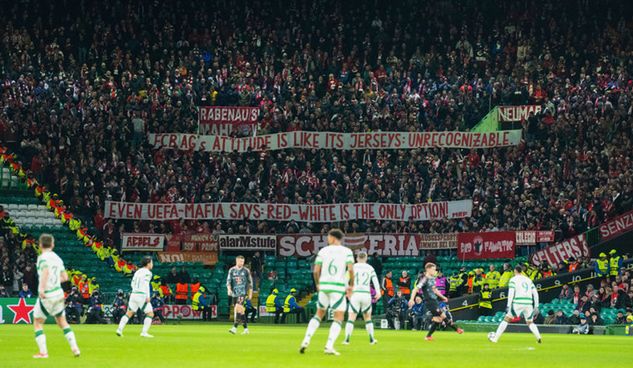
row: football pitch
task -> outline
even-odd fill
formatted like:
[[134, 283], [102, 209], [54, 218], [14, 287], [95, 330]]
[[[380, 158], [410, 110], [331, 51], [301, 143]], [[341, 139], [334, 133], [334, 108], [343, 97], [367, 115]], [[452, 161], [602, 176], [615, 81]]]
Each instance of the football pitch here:
[[78, 359], [73, 357], [61, 331], [54, 325], [46, 325], [45, 329], [50, 357], [45, 360], [35, 360], [31, 357], [37, 350], [31, 325], [0, 325], [0, 367], [9, 367], [208, 367], [333, 367], [337, 368], [358, 367], [433, 367], [462, 367], [467, 366], [484, 367], [568, 367], [625, 366], [632, 356], [633, 338], [622, 336], [588, 336], [545, 334], [541, 345], [537, 344], [531, 334], [517, 333], [506, 333], [498, 344], [488, 342], [485, 333], [466, 333], [459, 335], [453, 332], [436, 332], [434, 341], [424, 341], [424, 332], [376, 330], [377, 345], [370, 346], [364, 329], [358, 322], [350, 345], [342, 346], [342, 334], [335, 345], [341, 356], [324, 356], [323, 350], [330, 323], [321, 326], [305, 355], [298, 354], [298, 348], [305, 330], [305, 326], [250, 325], [250, 335], [240, 335], [242, 327], [235, 336], [228, 333], [229, 323], [154, 325], [149, 332], [156, 338], [146, 339], [139, 337], [141, 325], [128, 325], [123, 338], [115, 336], [116, 325], [73, 325], [82, 354]]

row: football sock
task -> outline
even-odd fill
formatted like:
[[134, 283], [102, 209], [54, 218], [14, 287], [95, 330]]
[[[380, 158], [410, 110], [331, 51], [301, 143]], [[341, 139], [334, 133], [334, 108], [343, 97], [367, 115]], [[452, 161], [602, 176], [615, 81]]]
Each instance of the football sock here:
[[532, 323], [531, 322], [528, 326], [530, 330], [534, 335], [537, 339], [541, 339], [541, 336], [537, 327], [536, 324]]
[[508, 325], [508, 322], [504, 320], [499, 325], [497, 330], [495, 334], [495, 340], [497, 340], [497, 342], [505, 330]]
[[78, 348], [74, 332], [73, 333], [72, 329], [69, 327], [63, 329], [64, 334], [72, 350], [78, 349]]
[[128, 322], [129, 321], [129, 317], [126, 315], [125, 315], [122, 317], [121, 318], [118, 328], [119, 331], [123, 331], [123, 330]]
[[142, 332], [143, 334], [147, 333], [151, 325], [152, 320], [153, 319], [149, 317], [145, 317], [143, 325]]
[[308, 325], [304, 339], [304, 344], [309, 343], [311, 339], [311, 338], [319, 327], [320, 325], [321, 320], [319, 318], [315, 316], [310, 321]]
[[443, 320], [446, 324], [446, 326], [456, 331], [457, 331], [457, 327], [452, 321], [447, 318]]
[[242, 316], [243, 325], [244, 329], [247, 329], [248, 327], [248, 318], [246, 314], [242, 314], [241, 316]]
[[431, 337], [436, 330], [438, 326], [438, 323], [434, 322], [432, 322], [432, 323], [427, 334], [427, 337]]
[[349, 341], [353, 332], [354, 326], [354, 325], [353, 321], [349, 320], [348, 320], [345, 327], [345, 341]]
[[35, 333], [35, 340], [38, 346], [40, 354], [47, 354], [46, 336], [45, 335], [43, 331], [44, 330], [36, 330]]
[[366, 323], [365, 327], [370, 339], [370, 343], [374, 341], [374, 325], [372, 321], [371, 320], [367, 320]]
[[334, 342], [335, 342], [341, 330], [342, 326], [341, 322], [339, 321], [334, 320], [332, 323], [329, 333], [328, 339], [326, 345], [326, 349], [333, 349]]

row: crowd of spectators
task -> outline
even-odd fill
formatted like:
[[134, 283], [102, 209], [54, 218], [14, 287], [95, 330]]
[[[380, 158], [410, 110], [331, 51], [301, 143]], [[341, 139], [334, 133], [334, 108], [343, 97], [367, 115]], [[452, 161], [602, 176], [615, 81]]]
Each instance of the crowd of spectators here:
[[590, 333], [590, 326], [598, 326], [606, 324], [601, 317], [601, 311], [606, 308], [617, 308], [617, 313], [614, 324], [627, 324], [627, 318], [633, 314], [633, 283], [631, 271], [625, 271], [621, 276], [617, 276], [612, 280], [604, 279], [600, 281], [598, 289], [591, 284], [587, 285], [583, 292], [579, 286], [572, 286], [564, 285], [560, 292], [558, 300], [565, 303], [569, 302], [575, 306], [570, 316], [561, 309], [551, 309], [542, 311], [544, 315], [537, 317], [540, 323], [575, 326], [574, 333], [585, 334]]
[[0, 208], [0, 297], [27, 295], [37, 288], [37, 274], [34, 266], [37, 255], [35, 248], [25, 245], [18, 228], [1, 205]]
[[[358, 220], [340, 225], [347, 231], [386, 232], [438, 232], [507, 229], [554, 229], [562, 237], [573, 236], [632, 206], [633, 180], [631, 168], [633, 95], [633, 43], [628, 5], [619, 1], [575, 2], [540, 1], [378, 2], [371, 8], [327, 0], [308, 2], [269, 1], [169, 2], [120, 1], [102, 2], [81, 1], [79, 6], [26, 0], [6, 5], [7, 24], [0, 30], [0, 74], [2, 78], [0, 105], [0, 135], [14, 147], [33, 175], [61, 197], [74, 213], [94, 219], [95, 227], [114, 246], [121, 231], [174, 232], [205, 229], [231, 233], [324, 231], [328, 225], [245, 221], [170, 222], [166, 223], [108, 221], [100, 214], [106, 199], [147, 202], [203, 202], [220, 201], [318, 203], [378, 201], [406, 203], [473, 198], [472, 218], [421, 223]], [[248, 105], [260, 107], [260, 132], [303, 130], [359, 132], [372, 130], [395, 131], [465, 130], [474, 126], [494, 105], [541, 104], [545, 111], [523, 122], [524, 140], [518, 147], [482, 150], [351, 151], [293, 150], [240, 154], [155, 150], [146, 142], [146, 132], [196, 132], [196, 105]]]

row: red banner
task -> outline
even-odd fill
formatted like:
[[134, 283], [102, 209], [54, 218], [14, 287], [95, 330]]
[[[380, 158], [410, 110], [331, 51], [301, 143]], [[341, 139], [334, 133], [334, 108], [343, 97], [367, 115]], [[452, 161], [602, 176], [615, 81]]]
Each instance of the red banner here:
[[[167, 304], [163, 306], [163, 316], [167, 319], [184, 319], [189, 320], [202, 319], [202, 315], [200, 311], [193, 311], [190, 305], [173, 305]], [[210, 305], [211, 313], [211, 318], [217, 318], [217, 305]]]
[[210, 251], [208, 252], [162, 252], [158, 253], [159, 261], [162, 263], [189, 262], [199, 262], [205, 265], [211, 266], [216, 264], [218, 260], [218, 256], [217, 252]]
[[516, 122], [523, 121], [528, 119], [531, 113], [537, 114], [541, 111], [542, 107], [539, 105], [521, 105], [517, 106], [498, 106], [498, 120], [501, 122]]
[[[415, 256], [419, 255], [419, 250], [424, 249], [449, 249], [457, 247], [457, 236], [454, 232], [450, 234], [346, 234], [344, 241], [344, 245], [354, 250], [365, 249], [370, 256], [374, 254], [381, 256]], [[317, 253], [322, 248], [327, 246], [327, 235], [321, 234], [286, 234], [277, 236], [278, 252], [278, 256], [289, 257], [309, 257]]]
[[601, 241], [607, 240], [615, 237], [622, 234], [633, 230], [633, 210], [620, 216], [601, 225], [599, 229], [601, 237]]
[[161, 234], [153, 234], [131, 233], [123, 233], [122, 236], [122, 251], [163, 251], [165, 237]]
[[548, 243], [554, 241], [554, 231], [516, 231], [516, 245], [534, 245], [538, 243]]
[[184, 251], [204, 252], [207, 251], [217, 251], [218, 247], [217, 236], [210, 233], [187, 233], [181, 235], [182, 242], [181, 243], [181, 249]]
[[559, 263], [572, 257], [578, 259], [581, 257], [590, 257], [590, 250], [586, 240], [585, 234], [583, 233], [574, 237], [545, 248], [534, 253], [531, 257], [531, 262], [538, 266], [545, 262], [549, 263], [550, 266], [554, 267], [558, 267]]
[[505, 231], [503, 232], [464, 233], [457, 233], [458, 258], [462, 260], [479, 259], [506, 258], [515, 258], [515, 246], [516, 236], [514, 231]]

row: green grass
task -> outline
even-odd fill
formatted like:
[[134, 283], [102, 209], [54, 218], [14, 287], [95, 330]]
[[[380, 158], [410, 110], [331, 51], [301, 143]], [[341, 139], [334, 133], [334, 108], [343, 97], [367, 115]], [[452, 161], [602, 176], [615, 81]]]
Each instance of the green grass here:
[[460, 336], [452, 332], [437, 332], [433, 342], [423, 341], [423, 332], [376, 330], [378, 345], [370, 346], [364, 330], [359, 321], [350, 346], [341, 345], [341, 335], [336, 346], [342, 355], [338, 357], [324, 356], [323, 349], [330, 323], [321, 327], [305, 355], [299, 355], [298, 350], [306, 325], [292, 326], [250, 325], [251, 335], [228, 335], [229, 324], [223, 323], [152, 326], [150, 332], [156, 336], [152, 340], [139, 337], [140, 325], [128, 325], [124, 337], [119, 339], [114, 333], [115, 325], [73, 325], [82, 353], [81, 358], [73, 358], [61, 331], [54, 325], [46, 325], [45, 330], [47, 336], [50, 359], [37, 361], [30, 358], [36, 351], [32, 326], [22, 325], [0, 325], [0, 367], [7, 367], [154, 367], [284, 367], [325, 367], [330, 364], [334, 368], [361, 367], [439, 367], [469, 367], [473, 366], [492, 367], [568, 367], [625, 366], [631, 357], [632, 338], [624, 336], [586, 336], [546, 334], [542, 345], [538, 345], [531, 334], [505, 333], [498, 344], [488, 343], [485, 333], [466, 333]]

